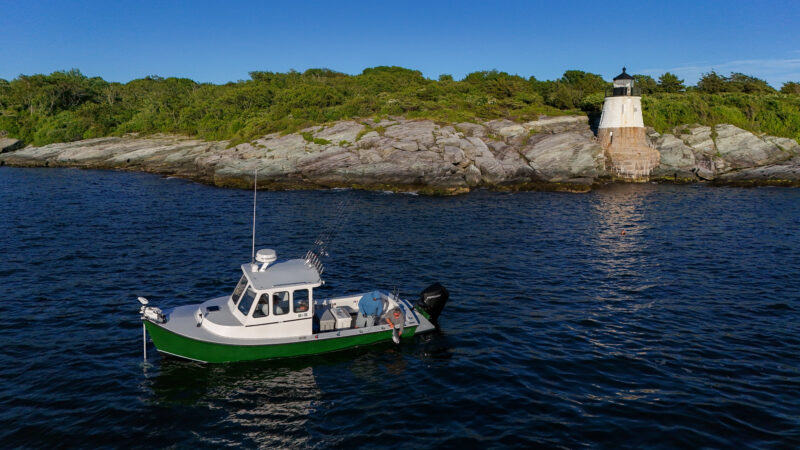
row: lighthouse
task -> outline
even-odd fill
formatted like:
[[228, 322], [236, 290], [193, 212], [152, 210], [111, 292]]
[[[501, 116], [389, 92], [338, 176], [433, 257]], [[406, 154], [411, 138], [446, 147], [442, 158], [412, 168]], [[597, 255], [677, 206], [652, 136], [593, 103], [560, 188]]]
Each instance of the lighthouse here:
[[626, 68], [622, 67], [622, 73], [613, 79], [613, 88], [607, 91], [597, 135], [599, 141], [605, 152], [607, 170], [618, 178], [634, 181], [647, 181], [650, 173], [659, 163], [660, 155], [649, 143], [643, 122], [640, 89], [636, 87], [634, 78], [626, 73]]

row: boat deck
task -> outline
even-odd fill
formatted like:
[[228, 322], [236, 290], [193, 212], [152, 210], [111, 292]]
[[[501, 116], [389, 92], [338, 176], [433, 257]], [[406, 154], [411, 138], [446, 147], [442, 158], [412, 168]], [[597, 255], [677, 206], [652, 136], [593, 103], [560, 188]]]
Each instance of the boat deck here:
[[[228, 296], [213, 299], [203, 303], [178, 307], [164, 312], [169, 316], [168, 322], [157, 325], [172, 332], [194, 340], [228, 345], [243, 346], [256, 346], [292, 343], [314, 340], [320, 340], [365, 334], [382, 332], [392, 329], [384, 322], [371, 327], [353, 328], [354, 319], [350, 327], [325, 331], [319, 331], [316, 325], [313, 334], [300, 336], [276, 338], [239, 338], [219, 335], [210, 331], [203, 326], [199, 326], [196, 315], [202, 310], [206, 320], [212, 321], [217, 324], [231, 326], [243, 325], [231, 312], [227, 304]], [[337, 307], [348, 307], [358, 310], [357, 305], [361, 295], [327, 299], [314, 300], [315, 315], [319, 318], [318, 312]], [[435, 327], [426, 319], [417, 313], [407, 300], [399, 300], [406, 312], [405, 329], [416, 327], [415, 332], [422, 332], [431, 330]]]

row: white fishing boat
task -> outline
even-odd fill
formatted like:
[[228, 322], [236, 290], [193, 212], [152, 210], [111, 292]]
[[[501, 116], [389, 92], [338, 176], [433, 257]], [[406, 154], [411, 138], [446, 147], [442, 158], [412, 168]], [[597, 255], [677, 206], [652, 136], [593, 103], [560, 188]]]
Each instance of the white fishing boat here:
[[[146, 336], [148, 332], [156, 348], [163, 353], [201, 362], [226, 362], [312, 355], [383, 342], [410, 338], [417, 334], [432, 331], [449, 295], [446, 289], [437, 283], [426, 288], [414, 304], [400, 297], [397, 292], [373, 291], [332, 298], [317, 295], [317, 289], [324, 284], [322, 257], [327, 254], [326, 247], [332, 240], [332, 232], [324, 233], [302, 259], [279, 259], [273, 249], [255, 250], [255, 194], [254, 190], [253, 254], [250, 262], [241, 266], [242, 274], [231, 295], [215, 298], [199, 303], [163, 310], [150, 305], [147, 299], [140, 297], [140, 313], [145, 335], [144, 351], [146, 359]], [[364, 324], [365, 316], [358, 322], [359, 303], [366, 296], [380, 304], [376, 313]], [[343, 214], [341, 208], [335, 226], [341, 223]]]
[[[315, 296], [315, 289], [323, 285], [321, 266], [313, 253], [306, 258], [278, 260], [273, 249], [259, 250], [256, 258], [257, 262], [241, 265], [242, 275], [231, 295], [212, 299], [202, 303], [177, 307], [163, 312], [142, 298], [141, 318], [157, 350], [163, 353], [202, 362], [226, 362], [312, 355], [383, 342], [396, 341], [434, 330], [437, 318], [448, 298], [448, 291], [437, 283], [424, 290], [415, 305], [395, 293], [381, 291], [329, 298]], [[356, 319], [362, 297], [372, 294], [382, 303], [382, 311], [373, 325], [356, 327]], [[402, 311], [403, 323], [398, 327], [385, 319], [396, 308]], [[402, 336], [397, 335], [402, 326]]]

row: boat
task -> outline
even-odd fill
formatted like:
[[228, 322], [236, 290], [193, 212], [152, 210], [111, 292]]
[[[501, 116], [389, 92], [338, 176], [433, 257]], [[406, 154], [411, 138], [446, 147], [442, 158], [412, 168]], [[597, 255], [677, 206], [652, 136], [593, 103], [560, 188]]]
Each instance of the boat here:
[[[230, 295], [211, 299], [198, 304], [185, 305], [162, 311], [140, 296], [140, 313], [145, 337], [147, 333], [159, 352], [181, 358], [208, 363], [221, 363], [314, 355], [385, 342], [405, 340], [436, 329], [437, 319], [449, 297], [447, 290], [438, 282], [423, 290], [414, 305], [395, 291], [377, 290], [330, 298], [319, 295], [317, 289], [323, 285], [321, 256], [325, 252], [310, 250], [303, 258], [279, 259], [274, 249], [258, 250], [251, 262], [241, 265], [242, 275]], [[357, 327], [358, 303], [366, 294], [381, 301], [383, 314], [374, 324]], [[385, 320], [387, 312], [399, 308], [403, 315], [402, 334]], [[145, 361], [147, 345], [146, 339], [144, 343]]]

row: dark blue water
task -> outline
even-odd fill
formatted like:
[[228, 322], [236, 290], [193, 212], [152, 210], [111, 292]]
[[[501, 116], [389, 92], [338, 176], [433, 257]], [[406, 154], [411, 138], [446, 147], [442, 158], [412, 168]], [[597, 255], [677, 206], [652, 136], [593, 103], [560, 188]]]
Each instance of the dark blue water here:
[[448, 287], [452, 297], [441, 318], [441, 331], [398, 346], [390, 344], [316, 357], [269, 362], [205, 365], [160, 357], [150, 344], [149, 365], [143, 365], [137, 295], [144, 295], [163, 309], [229, 293], [239, 276], [238, 265], [250, 259], [251, 194], [143, 174], [59, 169], [16, 169], [0, 168], [0, 381], [0, 447], [365, 447], [369, 448], [484, 447], [799, 447], [800, 438], [800, 189], [745, 189], [643, 185], [614, 186], [584, 195], [533, 192], [512, 194], [481, 192], [449, 199], [348, 191], [260, 192], [257, 247], [273, 247], [283, 256], [301, 256], [330, 219], [339, 200], [352, 199], [353, 209], [327, 260], [327, 292], [333, 294], [396, 286], [409, 297], [436, 280]]

